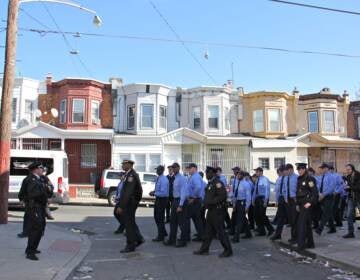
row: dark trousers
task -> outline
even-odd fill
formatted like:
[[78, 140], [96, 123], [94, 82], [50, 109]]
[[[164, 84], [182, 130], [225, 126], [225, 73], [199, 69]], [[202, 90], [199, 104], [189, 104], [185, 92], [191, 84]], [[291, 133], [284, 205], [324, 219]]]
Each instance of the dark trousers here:
[[169, 242], [174, 243], [176, 242], [178, 227], [181, 231], [181, 235], [180, 240], [185, 242], [189, 240], [190, 240], [190, 231], [189, 233], [190, 227], [190, 220], [186, 218], [186, 205], [184, 205], [182, 212], [177, 213], [177, 209], [179, 205], [180, 199], [178, 198], [174, 198], [171, 209], [170, 224], [170, 231]]
[[280, 196], [278, 200], [278, 206], [276, 216], [277, 216], [276, 223], [277, 225], [275, 234], [279, 236], [281, 236], [283, 228], [287, 221], [287, 205], [283, 196]]
[[29, 210], [26, 208], [25, 208], [23, 220], [23, 227], [22, 234], [26, 235], [27, 236], [28, 236], [29, 228]]
[[201, 217], [201, 220], [203, 225], [203, 229], [205, 229], [206, 219], [206, 215], [205, 217], [206, 213], [206, 209], [204, 205], [201, 205], [201, 215], [200, 213]]
[[298, 249], [301, 250], [305, 249], [308, 247], [313, 247], [314, 243], [312, 229], [311, 207], [307, 209], [302, 205], [300, 205], [300, 210], [297, 222], [297, 237]]
[[209, 209], [207, 213], [206, 220], [205, 233], [204, 240], [201, 246], [201, 251], [208, 252], [212, 241], [216, 237], [218, 237], [220, 242], [224, 249], [223, 251], [232, 252], [232, 249], [229, 238], [224, 228], [224, 219], [225, 213], [223, 207], [218, 209]]
[[28, 240], [27, 247], [25, 252], [28, 254], [34, 254], [35, 250], [37, 250], [38, 247], [42, 236], [44, 232], [46, 223], [45, 214], [45, 208], [37, 207], [33, 208], [29, 208], [27, 209], [28, 215]]
[[249, 223], [251, 229], [254, 229], [255, 227], [255, 221], [254, 206], [252, 205], [250, 205], [248, 212], [248, 216], [247, 214]]
[[226, 228], [231, 229], [231, 225], [232, 225], [231, 219], [228, 211], [228, 207], [225, 207], [224, 210], [224, 215], [225, 213], [224, 219]]
[[197, 235], [199, 238], [203, 238], [204, 232], [204, 227], [201, 218], [201, 207], [202, 209], [201, 200], [199, 199], [195, 199], [193, 202], [188, 204], [188, 212], [189, 220], [190, 218], [193, 222], [197, 233]]
[[333, 215], [334, 221], [332, 222], [336, 224], [336, 226], [342, 226], [342, 213], [344, 212], [341, 212], [341, 195], [339, 194], [335, 194], [334, 197], [333, 211]]
[[237, 219], [237, 215], [236, 204], [235, 204], [231, 214], [231, 221], [230, 234], [234, 234], [236, 229]]
[[354, 223], [356, 222], [355, 217], [356, 208], [360, 210], [360, 202], [350, 197], [347, 202], [348, 203], [347, 214], [348, 232], [350, 233], [354, 233]]
[[319, 231], [320, 229], [322, 231], [327, 224], [328, 223], [330, 229], [332, 230], [336, 229], [335, 228], [333, 221], [334, 221], [333, 216], [333, 211], [334, 197], [333, 195], [329, 195], [325, 197], [324, 198], [320, 203], [321, 205], [322, 213], [319, 227]]
[[119, 231], [123, 231], [125, 228], [124, 217], [123, 213], [122, 215], [117, 214], [116, 211], [118, 208], [117, 204], [114, 208], [114, 213], [113, 211], [114, 216], [117, 220], [119, 223], [118, 231], [119, 229]]
[[132, 249], [136, 247], [137, 243], [143, 240], [143, 238], [136, 223], [135, 216], [138, 205], [138, 203], [136, 202], [130, 202], [128, 206], [124, 210], [124, 220], [126, 233], [127, 241], [127, 247], [128, 247]]
[[258, 230], [259, 234], [265, 234], [265, 227], [270, 232], [272, 232], [274, 230], [266, 214], [266, 209], [268, 208], [264, 206], [264, 198], [260, 196], [255, 199], [254, 213], [255, 215], [255, 220], [258, 227]]
[[287, 207], [287, 213], [288, 223], [290, 224], [291, 228], [291, 240], [292, 240], [296, 241], [297, 239], [296, 234], [297, 236], [297, 225], [298, 213], [296, 210], [296, 203], [294, 199], [292, 198], [288, 198]]
[[166, 207], [166, 221], [170, 221], [171, 207], [173, 200], [172, 196], [170, 199], [169, 197], [168, 203]]
[[312, 207], [311, 208], [312, 221], [313, 225], [314, 228], [318, 228], [319, 226], [322, 214], [321, 204], [319, 203], [318, 203]]
[[239, 237], [240, 233], [245, 233], [247, 236], [251, 236], [250, 228], [246, 216], [246, 201], [241, 201], [239, 199], [236, 203], [236, 220], [235, 233], [234, 237], [237, 238]]
[[157, 238], [162, 239], [167, 235], [166, 229], [165, 226], [165, 216], [166, 208], [168, 204], [168, 198], [166, 197], [156, 197], [155, 201], [154, 210], [154, 218], [157, 226], [158, 232]]

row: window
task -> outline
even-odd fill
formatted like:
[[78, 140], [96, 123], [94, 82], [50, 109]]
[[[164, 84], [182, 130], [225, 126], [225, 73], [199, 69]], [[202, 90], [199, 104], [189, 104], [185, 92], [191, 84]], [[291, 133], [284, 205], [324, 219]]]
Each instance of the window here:
[[143, 181], [146, 182], [150, 182], [155, 183], [157, 179], [157, 176], [153, 174], [144, 174], [143, 177]]
[[135, 167], [136, 171], [141, 172], [145, 172], [146, 170], [146, 154], [134, 154]]
[[285, 157], [281, 158], [275, 158], [274, 161], [274, 165], [275, 169], [277, 169], [282, 166], [285, 165]]
[[225, 129], [230, 130], [230, 110], [229, 108], [225, 108]]
[[[47, 167], [47, 174], [45, 175], [49, 175], [53, 173], [54, 167], [54, 159], [49, 157], [48, 158], [20, 157], [11, 157], [10, 164], [10, 176], [27, 176], [29, 173], [28, 166], [34, 162], [38, 161], [42, 162], [43, 165]], [[16, 184], [18, 184], [17, 181]], [[11, 185], [11, 180], [10, 183]]]
[[167, 125], [167, 107], [165, 106], [160, 106], [159, 111], [160, 109], [159, 120], [160, 124], [160, 128], [166, 129]]
[[153, 118], [153, 112], [154, 106], [151, 104], [142, 104], [141, 107], [141, 128], [149, 129], [153, 129], [154, 125]]
[[30, 122], [34, 121], [33, 120], [33, 112], [34, 114], [33, 102], [30, 100], [25, 100], [25, 119], [29, 121]]
[[11, 139], [11, 149], [17, 149], [17, 140], [15, 139]]
[[215, 105], [212, 105], [208, 106], [208, 122], [209, 128], [216, 129], [220, 128], [219, 127], [219, 121], [218, 123], [219, 117], [219, 106]]
[[193, 107], [193, 128], [195, 129], [199, 129], [201, 126], [201, 111], [200, 107]]
[[12, 122], [16, 122], [17, 116], [17, 98], [13, 98], [12, 101]]
[[60, 107], [60, 116], [59, 120], [61, 124], [67, 123], [66, 122], [66, 118], [67, 108], [67, 100], [65, 99], [63, 100], [61, 100]]
[[223, 165], [224, 154], [224, 150], [221, 148], [211, 148], [210, 151], [210, 166], [218, 167], [222, 167]]
[[42, 139], [36, 138], [23, 138], [22, 141], [22, 149], [27, 150], [42, 150]]
[[280, 109], [268, 109], [268, 127], [270, 132], [280, 132], [281, 130], [281, 113]]
[[95, 124], [99, 124], [100, 122], [100, 105], [99, 101], [92, 101], [91, 104], [91, 111], [92, 123]]
[[49, 149], [52, 150], [61, 150], [61, 139], [51, 139], [53, 140], [49, 140]]
[[257, 111], [253, 111], [253, 124], [254, 132], [260, 132], [264, 131], [264, 129], [263, 110], [255, 110]]
[[149, 163], [148, 170], [149, 172], [153, 172], [155, 168], [161, 164], [161, 158], [160, 154], [150, 154], [149, 157]]
[[97, 145], [95, 144], [81, 144], [81, 168], [96, 168], [97, 166]]
[[269, 165], [269, 158], [259, 158], [259, 167], [263, 167], [261, 168], [268, 170], [270, 166]]
[[314, 133], [318, 133], [319, 131], [318, 116], [318, 112], [316, 111], [311, 111], [313, 112], [308, 112], [308, 131]]
[[109, 179], [120, 180], [122, 176], [122, 173], [120, 172], [111, 172], [113, 171], [109, 172], [106, 175], [106, 179]]
[[73, 104], [72, 121], [74, 123], [82, 123], [84, 122], [85, 108], [85, 100], [83, 99], [73, 99]]
[[333, 111], [324, 111], [324, 127], [323, 127], [325, 132], [334, 133], [335, 131], [335, 124], [334, 120], [335, 118], [334, 116], [335, 112]]
[[133, 130], [135, 125], [135, 105], [129, 105], [128, 108], [128, 122], [127, 127], [128, 125], [128, 130]]

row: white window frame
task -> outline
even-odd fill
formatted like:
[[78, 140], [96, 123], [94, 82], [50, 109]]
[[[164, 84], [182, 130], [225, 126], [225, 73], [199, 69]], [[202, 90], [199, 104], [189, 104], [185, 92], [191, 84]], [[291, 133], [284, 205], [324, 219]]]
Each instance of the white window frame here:
[[[85, 99], [75, 98], [76, 99], [72, 99], [72, 123], [85, 123], [85, 109], [86, 111]], [[75, 111], [74, 112], [75, 102], [77, 102], [78, 101], [82, 101], [83, 103], [83, 113], [82, 111], [83, 115], [83, 121], [74, 121], [74, 117]], [[75, 113], [79, 113], [81, 112], [77, 112]]]
[[[285, 165], [286, 161], [286, 157], [275, 157], [274, 160], [274, 168], [276, 169], [284, 165]], [[280, 165], [278, 164], [277, 163], [278, 160], [281, 160], [282, 162]]]
[[[60, 114], [59, 119], [60, 124], [62, 124], [66, 123], [67, 117], [67, 101], [66, 99], [62, 99], [60, 102], [60, 106], [59, 110]], [[64, 108], [61, 107], [64, 105]]]
[[[254, 110], [253, 113], [253, 131], [256, 132], [264, 132], [264, 110]], [[261, 126], [259, 124], [259, 128], [257, 125], [258, 125], [257, 122], [260, 121], [260, 119], [258, 115], [256, 114], [261, 113]]]
[[[324, 110], [323, 113], [323, 131], [327, 133], [335, 133], [336, 129], [335, 131], [335, 122], [336, 116], [335, 111], [331, 110]], [[326, 113], [331, 113], [332, 115], [332, 125], [331, 123], [332, 129], [330, 130], [327, 129], [327, 124], [328, 126], [326, 119]], [[330, 122], [329, 123], [330, 125]]]
[[[208, 126], [209, 130], [218, 130], [220, 125], [220, 106], [218, 105], [209, 105], [207, 106], [208, 114]], [[217, 117], [210, 117], [210, 110], [211, 106], [213, 108], [217, 108]], [[210, 126], [210, 120], [213, 119], [217, 119], [216, 127], [214, 126], [215, 127]]]
[[[192, 107], [192, 113], [193, 125], [193, 129], [201, 129], [201, 107], [199, 106], [194, 106], [196, 107]], [[195, 120], [198, 120], [198, 126], [195, 125]], [[198, 118], [197, 116], [198, 113]]]
[[[139, 172], [146, 172], [147, 168], [147, 154], [145, 153], [134, 153], [133, 155], [132, 153], [133, 159], [135, 162], [134, 166], [138, 173]], [[140, 162], [139, 164], [139, 160], [136, 158], [137, 156], [140, 157], [140, 156], [144, 158], [144, 162], [142, 163]], [[141, 167], [140, 166], [144, 168], [142, 169], [138, 168]]]
[[230, 108], [226, 107], [224, 111], [225, 113], [225, 128], [226, 130], [230, 130], [230, 125], [231, 127], [230, 120]]
[[[135, 104], [132, 104], [127, 106], [127, 130], [134, 130], [135, 126], [136, 116], [136, 109]], [[130, 109], [133, 109], [133, 115], [131, 118], [130, 115]], [[131, 127], [130, 124], [130, 119], [133, 119], [133, 124]]]
[[[159, 108], [159, 128], [161, 129], [165, 129], [166, 131], [167, 127], [167, 106], [163, 105], [160, 105]], [[161, 111], [162, 113], [162, 109], [163, 109], [164, 114], [162, 117]]]
[[[282, 130], [282, 110], [279, 108], [269, 108], [268, 110], [267, 108], [268, 125], [268, 131], [271, 132], [281, 132]], [[275, 110], [278, 114], [278, 120], [277, 129], [273, 130], [272, 131], [271, 124], [272, 120], [270, 118], [270, 112], [275, 112]]]
[[[34, 101], [30, 100], [26, 99], [28, 100], [25, 100], [25, 120], [26, 118], [29, 122], [33, 122], [34, 110]], [[27, 111], [27, 105], [30, 104], [30, 111], [31, 112]]]
[[[92, 100], [91, 103], [91, 120], [92, 124], [100, 124], [100, 102], [97, 100]], [[95, 117], [94, 114], [93, 105], [95, 105], [96, 103], [97, 109], [97, 114]]]
[[[80, 167], [83, 169], [88, 169], [97, 168], [97, 144], [88, 143], [90, 144], [84, 143], [86, 144], [81, 144], [80, 149]], [[83, 154], [83, 147], [85, 147], [86, 146], [90, 146], [95, 148], [90, 150], [94, 151], [96, 152], [87, 152]]]
[[[308, 111], [307, 114], [308, 128], [308, 132], [314, 133], [318, 133], [319, 131], [319, 112], [317, 111]], [[312, 131], [311, 128], [310, 115], [312, 114], [316, 114], [317, 129], [316, 131]]]
[[[265, 170], [269, 170], [270, 168], [270, 159], [267, 157], [260, 157], [262, 158], [258, 158], [259, 166], [260, 167], [261, 167]], [[263, 160], [267, 161], [268, 165], [267, 163], [268, 166], [265, 166], [262, 164], [262, 160]]]
[[[148, 130], [154, 129], [154, 104], [148, 103], [145, 103], [141, 104], [141, 129], [150, 129]], [[146, 117], [151, 117], [149, 116], [144, 116], [143, 111], [143, 110], [146, 107], [151, 107], [152, 111], [151, 120], [151, 126], [148, 127], [144, 126], [143, 122], [143, 118]]]

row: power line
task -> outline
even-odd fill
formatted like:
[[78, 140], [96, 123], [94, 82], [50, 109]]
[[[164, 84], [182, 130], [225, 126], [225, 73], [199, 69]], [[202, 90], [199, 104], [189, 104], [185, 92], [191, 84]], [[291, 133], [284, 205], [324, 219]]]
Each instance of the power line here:
[[243, 44], [229, 43], [215, 42], [211, 42], [195, 40], [181, 40], [167, 38], [125, 35], [102, 34], [100, 33], [87, 33], [71, 31], [66, 31], [58, 32], [60, 31], [42, 29], [28, 28], [24, 28], [20, 27], [19, 30], [26, 32], [30, 32], [37, 33], [42, 36], [49, 34], [64, 34], [69, 35], [107, 38], [114, 39], [135, 40], [148, 41], [170, 43], [183, 43], [198, 45], [231, 48], [255, 49], [259, 50], [275, 52], [302, 54], [320, 55], [327, 56], [349, 58], [360, 58], [360, 55], [326, 51], [292, 49], [280, 47], [260, 46]]
[[338, 9], [326, 7], [313, 5], [301, 3], [289, 1], [277, 0], [268, 0], [268, 1], [291, 5], [303, 7], [317, 9], [334, 12], [344, 13], [349, 14], [356, 15], [360, 15], [360, 12], [358, 12], [347, 10]]
[[193, 59], [200, 67], [203, 71], [209, 78], [210, 80], [216, 84], [217, 83], [215, 79], [213, 77], [207, 70], [203, 65], [192, 52], [187, 46], [180, 36], [165, 17], [160, 11], [154, 3], [153, 1], [149, 0], [149, 2], [152, 7], [155, 11], [168, 27], [175, 36], [180, 43], [181, 43], [184, 48]]

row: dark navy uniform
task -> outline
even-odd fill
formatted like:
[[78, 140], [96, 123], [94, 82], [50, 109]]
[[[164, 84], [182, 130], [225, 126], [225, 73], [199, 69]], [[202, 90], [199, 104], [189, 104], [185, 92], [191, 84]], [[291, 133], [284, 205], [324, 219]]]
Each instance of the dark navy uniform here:
[[123, 217], [125, 225], [126, 234], [127, 240], [127, 244], [124, 252], [134, 251], [136, 247], [144, 242], [144, 240], [140, 232], [135, 220], [135, 214], [140, 201], [142, 198], [142, 188], [139, 176], [132, 168], [126, 172], [124, 176], [124, 180], [119, 200], [116, 207], [123, 209]]
[[208, 210], [206, 218], [205, 234], [203, 242], [199, 251], [194, 252], [194, 254], [199, 254], [201, 255], [208, 254], [211, 243], [213, 238], [218, 237], [219, 240], [225, 251], [219, 256], [224, 257], [228, 257], [232, 255], [232, 248], [227, 233], [225, 232], [224, 225], [225, 213], [224, 208], [227, 207], [227, 192], [225, 186], [217, 176], [215, 176], [208, 181], [208, 185], [205, 191], [205, 198], [204, 202], [205, 206]]
[[[307, 248], [314, 248], [314, 243], [312, 230], [311, 223], [312, 222], [311, 215], [311, 210], [316, 204], [318, 200], [318, 191], [315, 178], [311, 176], [307, 172], [302, 176], [298, 176], [297, 186], [296, 199], [297, 205], [299, 209], [299, 215], [297, 223], [297, 241], [299, 250], [303, 250]], [[308, 208], [304, 207], [308, 202], [311, 206]]]

